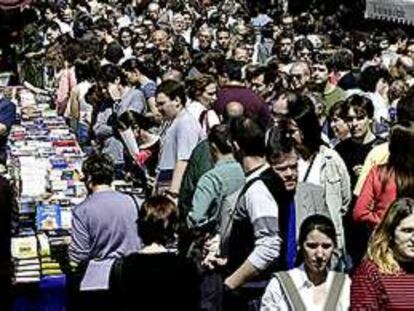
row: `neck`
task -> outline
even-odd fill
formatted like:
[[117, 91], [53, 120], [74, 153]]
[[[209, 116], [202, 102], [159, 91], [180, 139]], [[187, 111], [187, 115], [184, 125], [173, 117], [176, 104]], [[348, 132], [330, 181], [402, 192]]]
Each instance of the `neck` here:
[[233, 154], [221, 154], [217, 153], [217, 162], [220, 161], [226, 160], [230, 160], [234, 159], [234, 158]]
[[140, 253], [148, 254], [152, 254], [163, 253], [167, 252], [167, 249], [162, 245], [154, 242], [154, 243], [151, 244], [143, 247], [140, 251]]
[[228, 81], [226, 84], [230, 86], [244, 86], [244, 83], [243, 82], [232, 80], [234, 81]]
[[317, 286], [325, 282], [327, 277], [327, 270], [326, 270], [319, 272], [312, 271], [305, 266], [305, 270], [309, 280], [316, 286]]
[[144, 84], [150, 80], [145, 76], [143, 75], [139, 75], [138, 80], [141, 85]]
[[376, 138], [372, 131], [368, 131], [366, 135], [364, 137], [358, 138], [353, 138], [354, 141], [361, 144], [367, 144], [371, 142]]
[[104, 191], [110, 190], [111, 188], [111, 186], [109, 185], [93, 185], [91, 189], [93, 193]]
[[252, 171], [257, 168], [265, 164], [266, 162], [267, 161], [263, 158], [265, 157], [253, 156], [247, 156], [242, 158], [244, 171], [248, 173], [248, 172]]

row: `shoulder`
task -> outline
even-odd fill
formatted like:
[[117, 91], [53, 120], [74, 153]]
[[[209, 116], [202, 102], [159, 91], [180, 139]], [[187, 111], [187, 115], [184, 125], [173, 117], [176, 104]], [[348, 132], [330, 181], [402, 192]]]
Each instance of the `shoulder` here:
[[379, 278], [381, 273], [380, 272], [379, 268], [375, 263], [370, 260], [364, 259], [356, 269], [354, 274], [353, 275], [352, 279], [356, 279], [361, 277], [373, 279]]

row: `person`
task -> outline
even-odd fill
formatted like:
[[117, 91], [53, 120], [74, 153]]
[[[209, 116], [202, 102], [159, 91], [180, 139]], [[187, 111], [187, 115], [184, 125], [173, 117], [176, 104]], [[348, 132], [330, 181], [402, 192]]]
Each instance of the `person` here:
[[158, 86], [156, 95], [157, 107], [165, 120], [172, 122], [162, 138], [162, 144], [159, 163], [158, 164], [157, 184], [158, 192], [165, 188], [172, 197], [177, 198], [180, 190], [182, 178], [188, 163], [191, 153], [199, 141], [205, 136], [203, 132], [200, 124], [185, 108], [186, 102], [186, 98], [184, 86], [178, 82], [170, 80], [163, 82]]
[[412, 271], [414, 266], [413, 238], [414, 228], [414, 200], [411, 198], [401, 198], [392, 203], [371, 236], [365, 258], [353, 274], [351, 289], [351, 310], [412, 310], [414, 307], [414, 280]]
[[146, 169], [149, 176], [155, 176], [156, 172], [156, 167], [158, 162], [160, 147], [160, 136], [152, 133], [150, 131], [154, 126], [154, 122], [149, 118], [136, 112], [131, 110], [125, 112], [118, 118], [116, 126], [119, 133], [122, 133], [130, 129], [133, 131], [133, 135], [136, 140], [139, 150], [137, 153], [131, 155], [136, 164]]
[[[257, 306], [263, 293], [265, 284], [269, 277], [268, 271], [274, 269], [285, 269], [284, 255], [281, 251], [280, 223], [286, 218], [279, 215], [287, 210], [285, 199], [287, 195], [283, 182], [265, 160], [265, 134], [261, 127], [251, 119], [242, 117], [234, 120], [230, 124], [231, 133], [235, 146], [239, 147], [236, 156], [241, 162], [246, 175], [246, 184], [241, 190], [233, 213], [229, 221], [228, 248], [224, 252], [228, 260], [226, 268], [227, 275], [224, 282], [225, 286], [225, 310], [247, 310], [248, 304]], [[233, 294], [236, 290], [243, 294], [239, 295]]]
[[322, 215], [315, 214], [308, 217], [302, 224], [300, 228], [299, 241], [299, 251], [297, 259], [297, 267], [286, 272], [278, 272], [271, 280], [262, 299], [261, 307], [260, 311], [265, 311], [306, 310], [318, 311], [319, 310], [344, 311], [349, 309], [350, 293], [351, 282], [348, 276], [344, 274], [331, 271], [329, 267], [337, 242], [337, 236], [333, 222], [328, 218]]
[[1, 245], [0, 252], [0, 299], [2, 302], [2, 309], [7, 310], [11, 310], [12, 303], [11, 299], [12, 281], [12, 262], [11, 249], [12, 223], [13, 215], [17, 206], [14, 192], [8, 180], [2, 176], [0, 176], [0, 200], [1, 208], [0, 217], [1, 215], [0, 236]]
[[178, 210], [174, 202], [164, 196], [155, 196], [149, 198], [143, 203], [139, 213], [138, 222], [138, 233], [144, 245], [140, 251], [132, 253], [116, 262], [113, 269], [114, 287], [118, 303], [117, 309], [129, 311], [138, 309], [159, 311], [164, 310], [198, 310], [199, 296], [198, 276], [194, 266], [185, 260], [170, 248], [169, 244], [174, 240], [178, 221]]
[[291, 80], [290, 83], [290, 89], [295, 92], [299, 93], [304, 94], [309, 91], [309, 87], [311, 75], [311, 71], [309, 67], [308, 63], [302, 62], [303, 61], [299, 61], [294, 63], [290, 66], [289, 76]]
[[6, 165], [7, 159], [7, 144], [8, 136], [11, 126], [15, 123], [16, 119], [16, 105], [6, 98], [0, 92], [0, 164]]
[[223, 115], [226, 109], [226, 106], [231, 102], [239, 102], [243, 107], [246, 116], [253, 119], [265, 128], [270, 123], [270, 116], [269, 107], [263, 99], [252, 90], [246, 87], [242, 81], [242, 63], [232, 60], [226, 60], [222, 67], [218, 68], [219, 72], [219, 81], [220, 87], [217, 94], [217, 100], [214, 108], [218, 115]]
[[414, 195], [414, 164], [412, 155], [414, 144], [414, 123], [410, 121], [407, 125], [399, 124], [395, 125], [391, 131], [389, 146], [389, 156], [386, 164], [373, 167], [368, 175], [354, 208], [353, 214], [353, 218], [355, 222], [366, 225], [372, 230], [378, 225], [389, 205], [392, 202], [398, 197]]
[[211, 128], [215, 125], [221, 123], [216, 113], [212, 108], [213, 105], [217, 98], [217, 89], [215, 80], [211, 75], [203, 75], [188, 81], [188, 94], [190, 101], [186, 106], [186, 108], [200, 123], [204, 131], [208, 133], [210, 128]]
[[117, 192], [110, 188], [114, 177], [114, 164], [112, 158], [105, 154], [101, 155], [97, 154], [87, 158], [82, 165], [83, 178], [89, 194], [87, 198], [73, 209], [72, 219], [71, 242], [69, 248], [69, 257], [72, 264], [77, 268], [79, 275], [77, 290], [81, 290], [77, 301], [81, 310], [99, 306], [103, 308], [114, 303], [110, 290], [111, 282], [109, 278], [112, 266], [115, 259], [138, 251], [141, 247], [141, 241], [136, 233], [137, 229], [138, 205], [135, 199], [131, 196]]
[[316, 200], [324, 202], [335, 225], [336, 232], [338, 235], [338, 250], [345, 251], [344, 231], [342, 217], [347, 212], [351, 199], [350, 178], [345, 164], [337, 152], [323, 145], [321, 135], [321, 128], [312, 103], [305, 95], [298, 100], [290, 103], [288, 107], [289, 129], [296, 149], [300, 156], [298, 164], [298, 181], [305, 183], [312, 184], [314, 188], [313, 194]]
[[391, 78], [389, 73], [386, 69], [380, 68], [376, 66], [369, 66], [362, 71], [359, 83], [361, 88], [372, 101], [374, 108], [374, 114], [373, 119], [375, 120], [374, 129], [374, 133], [382, 134], [387, 131], [387, 123], [390, 119], [389, 110], [388, 94], [389, 86]]
[[[187, 216], [187, 226], [192, 234], [192, 245], [199, 245], [199, 249], [200, 253], [206, 252], [200, 258], [196, 258], [202, 267], [201, 272], [201, 306], [202, 310], [220, 311], [222, 307], [222, 277], [216, 256], [221, 257], [221, 251], [219, 246], [225, 232], [226, 226], [239, 192], [237, 191], [245, 184], [245, 178], [243, 170], [240, 164], [236, 160], [233, 155], [233, 148], [228, 125], [216, 125], [211, 130], [208, 136], [208, 140], [212, 156], [215, 162], [214, 168], [202, 175], [197, 184], [194, 194], [191, 207]], [[207, 253], [204, 249], [208, 249]]]
[[351, 180], [351, 187], [354, 187], [356, 183], [363, 163], [368, 153], [374, 146], [385, 142], [385, 140], [375, 135], [372, 130], [374, 111], [374, 107], [371, 100], [369, 98], [355, 94], [346, 99], [341, 112], [343, 119], [347, 121], [348, 126], [350, 130], [351, 137], [342, 141], [335, 146], [335, 149], [343, 159], [347, 167]]
[[324, 131], [327, 133], [327, 140], [329, 140], [329, 145], [334, 148], [337, 145], [342, 141], [350, 137], [350, 131], [348, 125], [343, 118], [342, 114], [343, 108], [345, 101], [338, 101], [328, 110], [328, 114], [326, 122], [326, 126], [323, 128], [328, 128]]

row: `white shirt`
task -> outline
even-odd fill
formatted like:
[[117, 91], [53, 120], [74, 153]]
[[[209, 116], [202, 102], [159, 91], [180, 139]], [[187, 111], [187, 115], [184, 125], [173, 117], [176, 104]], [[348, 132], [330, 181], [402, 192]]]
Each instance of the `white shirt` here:
[[[290, 305], [289, 300], [285, 292], [278, 279], [274, 276], [271, 280], [266, 289], [264, 296], [263, 295], [260, 311], [294, 311]], [[323, 311], [325, 302], [323, 304], [319, 305], [314, 304], [313, 297], [316, 286], [309, 280], [307, 275], [302, 266], [302, 267], [293, 269], [288, 272], [299, 293], [300, 296], [307, 310], [312, 311]], [[344, 311], [349, 309], [350, 303], [350, 287], [351, 283], [350, 279], [347, 275], [339, 297], [337, 308], [331, 311]], [[334, 277], [334, 272], [329, 271], [326, 281], [327, 290], [330, 290]]]
[[374, 118], [377, 122], [382, 123], [383, 119], [388, 120], [390, 119], [389, 116], [388, 104], [386, 100], [378, 93], [366, 92], [366, 96], [371, 99], [374, 107]]
[[[208, 110], [206, 115], [202, 121], [201, 119], [201, 125], [204, 133], [207, 133], [209, 129], [213, 127], [215, 125], [220, 124], [220, 122], [219, 118], [215, 112], [214, 110]], [[204, 111], [208, 109], [198, 101], [191, 101], [186, 105], [185, 109], [196, 119], [200, 122], [200, 117], [203, 112]]]
[[[317, 185], [321, 185], [320, 178], [321, 169], [322, 163], [322, 158], [323, 156], [321, 152], [317, 152], [315, 159], [313, 160], [312, 167], [310, 167], [312, 159], [311, 161], [306, 161], [301, 158], [298, 161], [298, 181], [311, 183]], [[308, 173], [306, 180], [304, 180], [307, 173]]]

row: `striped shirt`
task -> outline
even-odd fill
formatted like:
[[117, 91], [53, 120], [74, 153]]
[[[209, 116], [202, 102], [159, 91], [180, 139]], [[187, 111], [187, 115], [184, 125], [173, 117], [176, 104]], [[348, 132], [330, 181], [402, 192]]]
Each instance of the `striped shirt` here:
[[368, 260], [364, 260], [355, 272], [352, 278], [351, 291], [351, 310], [359, 311], [382, 310], [391, 310], [395, 311], [402, 310], [414, 310], [414, 268], [409, 272], [402, 270], [400, 274], [396, 275], [395, 274], [389, 275], [381, 273], [377, 265]]

